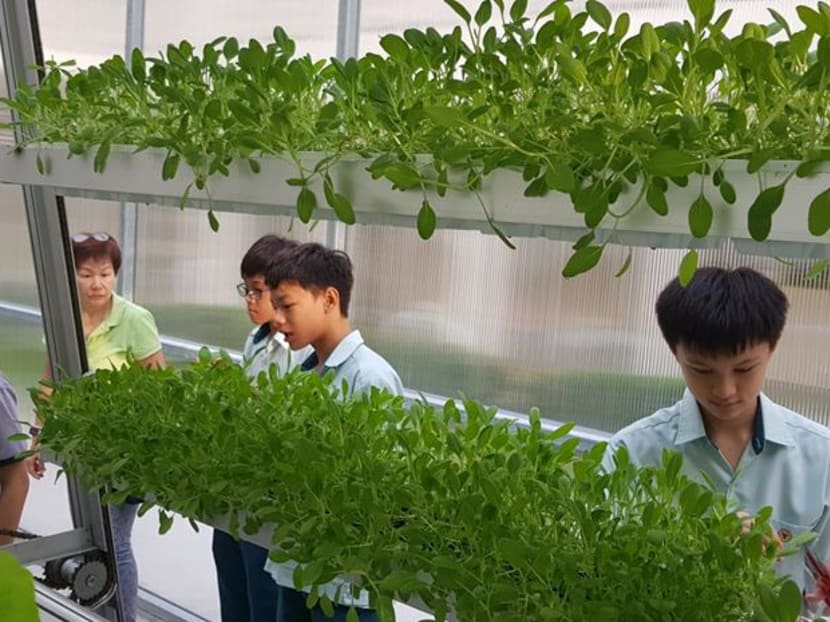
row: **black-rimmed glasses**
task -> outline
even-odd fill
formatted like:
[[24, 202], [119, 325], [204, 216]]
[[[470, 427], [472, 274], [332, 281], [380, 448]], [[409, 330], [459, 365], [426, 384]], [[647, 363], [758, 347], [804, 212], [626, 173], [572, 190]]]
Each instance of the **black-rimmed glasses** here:
[[235, 286], [240, 297], [254, 301], [257, 301], [261, 299], [264, 293], [268, 291], [268, 289], [249, 288], [243, 281]]

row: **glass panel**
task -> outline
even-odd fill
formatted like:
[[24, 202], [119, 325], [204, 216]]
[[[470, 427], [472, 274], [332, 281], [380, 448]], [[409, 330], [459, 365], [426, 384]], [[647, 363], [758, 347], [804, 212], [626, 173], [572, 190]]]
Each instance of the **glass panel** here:
[[173, 3], [162, 0], [146, 0], [146, 11], [145, 50], [152, 54], [165, 49], [168, 43], [177, 43], [183, 38], [199, 46], [220, 36], [235, 36], [244, 44], [251, 38], [270, 43], [274, 26], [280, 25], [297, 44], [297, 55], [309, 53], [315, 58], [327, 58], [334, 55], [336, 50], [337, 3], [330, 0], [286, 0], [264, 3], [259, 0], [238, 0], [234, 3], [198, 0], [179, 0]]

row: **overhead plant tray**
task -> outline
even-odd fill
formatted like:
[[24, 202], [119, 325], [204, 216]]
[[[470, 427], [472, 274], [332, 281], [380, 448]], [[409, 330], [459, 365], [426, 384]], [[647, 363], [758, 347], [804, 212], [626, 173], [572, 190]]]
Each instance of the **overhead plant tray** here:
[[160, 56], [147, 59], [140, 50], [79, 71], [70, 62], [47, 62], [40, 85], [22, 85], [4, 104], [10, 109], [22, 152], [0, 154], [0, 181], [49, 185], [66, 194], [207, 206], [212, 227], [219, 226], [213, 209], [238, 209], [295, 214], [303, 221], [335, 217], [346, 223], [413, 224], [424, 239], [440, 227], [492, 230], [510, 245], [509, 236], [540, 236], [577, 241], [564, 275], [571, 276], [594, 267], [607, 243], [690, 248], [716, 246], [731, 238], [746, 252], [827, 257], [830, 226], [830, 97], [830, 5], [799, 6], [795, 25], [770, 8], [764, 24], [730, 25], [731, 10], [717, 12], [714, 0], [688, 0], [688, 19], [633, 29], [627, 12], [614, 17], [600, 1], [588, 0], [579, 12], [564, 0], [553, 0], [538, 15], [528, 15], [527, 0], [483, 0], [474, 12], [455, 0], [445, 0], [461, 22], [449, 32], [413, 29], [380, 37], [383, 54], [368, 53], [357, 59], [319, 61], [295, 54], [295, 42], [277, 25], [269, 42], [221, 37], [200, 47], [186, 41], [168, 45]]
[[[168, 154], [160, 148], [136, 153], [129, 147], [113, 147], [103, 173], [93, 171], [93, 155], [69, 156], [68, 146], [59, 144], [0, 149], [0, 182], [49, 187], [66, 196], [196, 207], [214, 210], [297, 216], [297, 188], [290, 183], [297, 177], [296, 164], [274, 156], [257, 157], [259, 172], [254, 174], [247, 159], [230, 163], [228, 176], [211, 177], [199, 191], [185, 173], [166, 181], [158, 174]], [[667, 214], [659, 215], [644, 200], [619, 219], [607, 218], [596, 227], [597, 238], [620, 244], [666, 248], [717, 247], [730, 238], [742, 252], [772, 255], [830, 257], [830, 235], [813, 236], [808, 229], [809, 199], [830, 186], [830, 174], [821, 172], [808, 179], [792, 178], [786, 186], [783, 202], [773, 218], [767, 240], [753, 241], [747, 229], [749, 208], [758, 193], [759, 175], [747, 175], [744, 161], [728, 161], [722, 167], [737, 196], [733, 205], [726, 202], [709, 178], [691, 177], [686, 187], [672, 186], [666, 194]], [[483, 179], [479, 191], [450, 190], [441, 198], [433, 189], [425, 193], [441, 228], [491, 230], [494, 223], [505, 235], [575, 240], [586, 233], [585, 214], [574, 211], [569, 194], [553, 191], [543, 197], [523, 196], [527, 183], [520, 172], [498, 168]], [[355, 157], [343, 159], [328, 170], [334, 186], [351, 203], [356, 223], [414, 226], [425, 195], [420, 189], [398, 190], [389, 182], [373, 181], [367, 169], [372, 161]], [[706, 237], [696, 238], [690, 232], [690, 208], [702, 193], [712, 205], [711, 226]], [[776, 187], [793, 174], [798, 162], [767, 162], [759, 178], [766, 187]], [[612, 211], [623, 215], [637, 199], [641, 188], [633, 186], [619, 197]], [[337, 219], [336, 211], [327, 205], [318, 205], [314, 218]], [[303, 166], [311, 170], [323, 158], [322, 154], [302, 153]], [[324, 182], [315, 178], [306, 187], [321, 197], [325, 196]]]

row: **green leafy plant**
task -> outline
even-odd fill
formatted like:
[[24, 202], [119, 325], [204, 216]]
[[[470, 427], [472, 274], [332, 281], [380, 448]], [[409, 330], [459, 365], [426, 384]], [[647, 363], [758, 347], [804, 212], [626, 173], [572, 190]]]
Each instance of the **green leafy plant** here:
[[295, 584], [310, 587], [309, 603], [332, 604], [317, 588], [338, 575], [368, 589], [382, 620], [395, 619], [391, 600], [417, 597], [443, 621], [451, 610], [468, 622], [544, 620], [793, 621], [802, 602], [795, 584], [776, 579], [772, 570], [777, 551], [764, 543], [770, 511], [764, 509], [747, 532], [723, 496], [682, 476], [680, 456], [666, 453], [663, 466], [637, 470], [620, 452], [616, 471], [608, 475], [601, 467], [603, 445], [578, 453], [579, 440], [567, 438], [571, 425], [546, 433], [535, 411], [527, 428], [494, 419], [495, 411], [470, 399], [436, 408], [379, 392], [343, 402], [324, 378], [296, 371], [282, 378], [262, 374], [254, 384], [227, 358], [214, 359], [205, 351], [197, 362], [182, 370], [146, 370], [136, 365], [61, 383], [48, 401], [33, 390], [38, 412], [45, 423], [41, 443], [59, 456], [67, 472], [78, 474], [89, 488], [108, 490], [107, 500], [120, 503], [129, 494], [146, 497], [141, 513], [158, 503], [161, 532], [169, 530], [175, 511], [191, 519], [230, 518], [231, 530], [254, 533], [273, 523], [272, 559], [298, 561]]
[[[161, 177], [172, 180], [185, 165], [194, 177], [181, 201], [186, 202], [192, 186], [209, 193], [209, 178], [228, 174], [233, 160], [246, 160], [257, 173], [261, 154], [285, 158], [296, 165], [297, 213], [307, 223], [323, 200], [344, 223], [356, 221], [348, 193], [336, 189], [331, 171], [343, 158], [364, 157], [371, 177], [397, 189], [420, 191], [417, 232], [427, 239], [441, 222], [440, 204], [452, 189], [478, 194], [493, 170], [521, 170], [529, 198], [566, 193], [590, 234], [577, 243], [564, 276], [574, 276], [595, 266], [620, 223], [637, 210], [652, 210], [657, 217], [668, 214], [670, 186], [701, 188], [692, 205], [671, 205], [689, 212], [689, 231], [698, 239], [710, 234], [715, 189], [719, 206], [729, 206], [739, 199], [724, 162], [744, 159], [748, 174], [759, 174], [772, 159], [800, 163], [779, 185], [761, 189], [749, 208], [747, 229], [754, 240], [765, 240], [791, 178], [815, 176], [830, 158], [830, 99], [830, 6], [798, 7], [799, 24], [793, 26], [771, 8], [769, 24], [746, 23], [736, 37], [724, 34], [732, 10], [716, 14], [715, 0], [687, 0], [692, 18], [631, 31], [628, 13], [613, 17], [600, 1], [590, 0], [583, 11], [574, 11], [565, 0], [555, 0], [537, 15], [527, 15], [527, 1], [483, 0], [473, 12], [457, 1], [445, 0], [462, 22], [449, 33], [414, 28], [380, 38], [385, 55], [367, 53], [358, 59], [319, 61], [295, 56], [295, 45], [280, 26], [269, 43], [221, 37], [198, 49], [189, 41], [168, 45], [165, 53], [148, 59], [136, 49], [128, 62], [117, 55], [99, 65], [73, 73], [66, 64], [48, 63], [40, 87], [22, 86], [5, 104], [16, 112], [27, 143], [68, 143], [70, 156], [95, 150], [94, 169], [103, 173], [113, 144], [166, 150]], [[830, 229], [830, 188], [811, 200], [808, 226], [814, 236], [824, 236]], [[481, 201], [486, 220], [506, 244], [512, 245]], [[49, 166], [38, 157], [38, 167], [45, 173]], [[211, 227], [219, 223], [210, 211]]]
[[0, 584], [3, 588], [0, 592], [0, 609], [3, 613], [3, 619], [8, 622], [37, 622], [40, 618], [35, 601], [34, 581], [30, 573], [9, 553], [0, 551]]

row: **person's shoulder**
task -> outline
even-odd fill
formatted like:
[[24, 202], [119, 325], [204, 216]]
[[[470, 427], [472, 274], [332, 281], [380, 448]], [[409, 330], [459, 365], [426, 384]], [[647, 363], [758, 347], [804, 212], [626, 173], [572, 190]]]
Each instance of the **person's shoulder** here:
[[122, 297], [118, 296], [117, 299], [122, 308], [123, 317], [129, 321], [136, 320], [153, 319], [152, 313], [148, 309], [134, 302]]
[[362, 387], [355, 386], [355, 389], [366, 388], [372, 386], [376, 386], [380, 388], [385, 388], [398, 393], [402, 392], [402, 383], [397, 372], [386, 359], [365, 343], [355, 352], [354, 362], [355, 370], [355, 379]]
[[797, 442], [811, 441], [820, 443], [830, 445], [830, 429], [823, 425], [779, 404], [774, 404], [776, 416], [780, 417], [791, 431]]
[[673, 426], [682, 414], [682, 400], [672, 405], [661, 409], [626, 426], [613, 435], [611, 442], [626, 439], [633, 436], [640, 436], [645, 433], [654, 432], [658, 432], [666, 428]]

